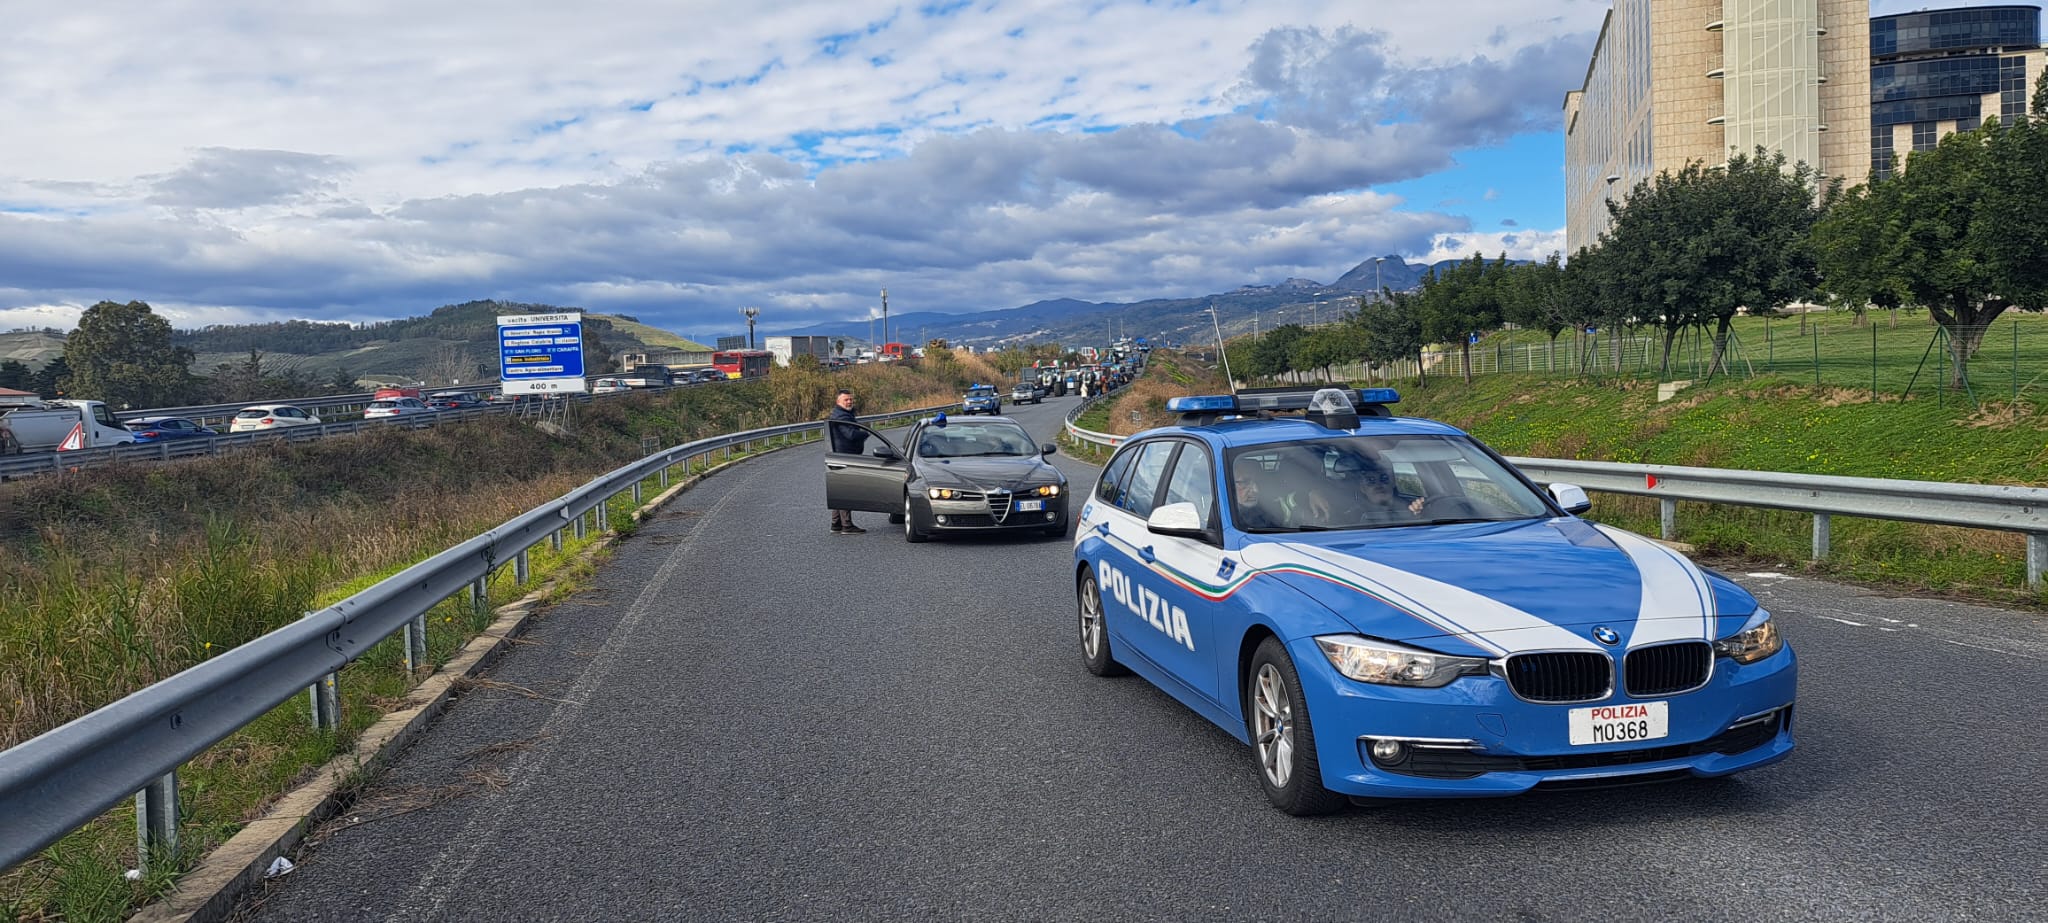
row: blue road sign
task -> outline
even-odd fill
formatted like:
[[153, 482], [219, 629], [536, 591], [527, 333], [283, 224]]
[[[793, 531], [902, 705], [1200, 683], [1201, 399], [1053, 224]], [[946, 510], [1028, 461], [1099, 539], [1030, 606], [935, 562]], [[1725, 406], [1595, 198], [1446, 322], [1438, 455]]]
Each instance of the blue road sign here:
[[580, 392], [586, 389], [580, 312], [551, 314], [501, 316], [497, 317], [501, 350], [500, 371], [503, 392], [507, 394]]

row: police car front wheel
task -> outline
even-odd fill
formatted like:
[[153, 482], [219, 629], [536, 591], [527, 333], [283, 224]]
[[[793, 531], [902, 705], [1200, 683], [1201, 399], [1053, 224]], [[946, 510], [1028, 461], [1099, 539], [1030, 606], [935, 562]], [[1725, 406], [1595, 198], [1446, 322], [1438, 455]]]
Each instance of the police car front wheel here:
[[1323, 787], [1311, 722], [1298, 674], [1279, 639], [1269, 637], [1259, 645], [1251, 664], [1245, 696], [1247, 729], [1253, 744], [1262, 787], [1273, 806], [1289, 815], [1310, 816], [1332, 813], [1345, 805], [1346, 798]]

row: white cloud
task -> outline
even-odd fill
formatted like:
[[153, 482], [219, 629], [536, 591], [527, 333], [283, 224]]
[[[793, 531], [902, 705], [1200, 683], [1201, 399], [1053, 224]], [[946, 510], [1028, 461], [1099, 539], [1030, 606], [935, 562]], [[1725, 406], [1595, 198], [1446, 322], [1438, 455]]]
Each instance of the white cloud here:
[[789, 321], [861, 314], [884, 285], [911, 310], [979, 309], [1062, 295], [1103, 300], [1195, 293], [1297, 275], [1329, 280], [1372, 252], [1433, 253], [1439, 236], [1472, 226], [1467, 215], [1413, 210], [1371, 188], [1444, 169], [1458, 150], [1553, 127], [1556, 99], [1582, 66], [1604, 5], [1581, 0], [1535, 5], [1505, 0], [1330, 2], [986, 2], [940, 18], [881, 1], [724, 3], [617, 0], [568, 5], [533, 2], [266, 4], [131, 1], [12, 10], [13, 39], [0, 49], [0, 124], [0, 279], [0, 321], [38, 306], [138, 298], [197, 317], [300, 316], [353, 319], [414, 313], [481, 296], [606, 307], [685, 329], [727, 324], [732, 304], [760, 304]]

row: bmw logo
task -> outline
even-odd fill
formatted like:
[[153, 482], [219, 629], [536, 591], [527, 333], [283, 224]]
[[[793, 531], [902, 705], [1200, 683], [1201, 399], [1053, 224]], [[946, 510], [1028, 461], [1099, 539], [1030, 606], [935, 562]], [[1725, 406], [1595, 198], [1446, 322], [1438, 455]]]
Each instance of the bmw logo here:
[[1592, 630], [1591, 634], [1593, 638], [1603, 644], [1611, 646], [1616, 644], [1621, 640], [1618, 632], [1606, 626], [1598, 626]]

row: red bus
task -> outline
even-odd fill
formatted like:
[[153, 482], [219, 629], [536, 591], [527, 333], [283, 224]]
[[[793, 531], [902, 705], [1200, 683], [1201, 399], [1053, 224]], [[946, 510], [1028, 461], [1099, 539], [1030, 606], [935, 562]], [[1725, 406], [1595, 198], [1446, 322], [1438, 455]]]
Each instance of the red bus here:
[[712, 366], [731, 379], [765, 377], [773, 364], [773, 354], [765, 350], [729, 350], [714, 352], [712, 356]]

